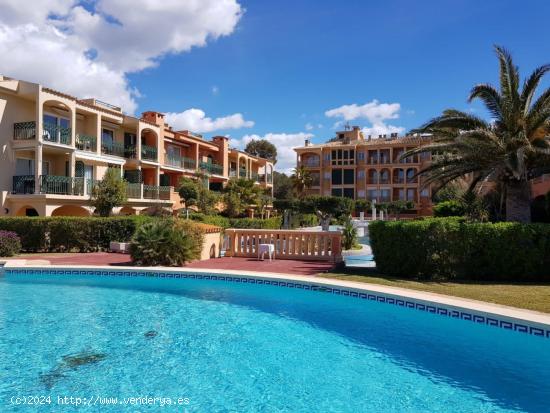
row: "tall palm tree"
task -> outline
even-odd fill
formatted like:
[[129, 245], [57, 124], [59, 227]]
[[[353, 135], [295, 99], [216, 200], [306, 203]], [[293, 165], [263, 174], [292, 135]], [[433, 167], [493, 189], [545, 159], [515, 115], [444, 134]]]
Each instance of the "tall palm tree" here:
[[467, 174], [472, 177], [472, 190], [485, 182], [500, 183], [505, 190], [506, 221], [530, 222], [530, 185], [529, 180], [542, 174], [550, 167], [550, 87], [537, 94], [537, 88], [542, 78], [550, 69], [550, 65], [544, 65], [536, 69], [524, 82], [520, 92], [520, 80], [518, 67], [514, 65], [511, 55], [502, 47], [494, 46], [500, 67], [500, 84], [498, 89], [489, 84], [478, 84], [471, 90], [468, 101], [481, 100], [491, 115], [492, 120], [488, 122], [474, 115], [453, 109], [445, 110], [442, 115], [429, 121], [414, 132], [428, 133], [434, 136], [431, 144], [406, 152], [402, 158], [425, 152], [433, 154], [433, 160], [430, 166], [420, 171], [419, 175], [426, 176], [425, 184], [437, 183], [443, 186]]
[[293, 173], [291, 176], [292, 184], [294, 193], [300, 198], [303, 198], [305, 195], [305, 190], [312, 186], [313, 180], [310, 172], [303, 164], [293, 169]]

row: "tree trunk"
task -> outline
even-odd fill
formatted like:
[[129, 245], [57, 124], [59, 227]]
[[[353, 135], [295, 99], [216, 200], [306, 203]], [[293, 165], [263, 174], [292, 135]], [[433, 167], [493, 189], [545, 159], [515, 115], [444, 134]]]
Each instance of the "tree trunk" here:
[[531, 221], [530, 199], [530, 185], [528, 181], [511, 181], [506, 184], [506, 221], [514, 221], [528, 223]]

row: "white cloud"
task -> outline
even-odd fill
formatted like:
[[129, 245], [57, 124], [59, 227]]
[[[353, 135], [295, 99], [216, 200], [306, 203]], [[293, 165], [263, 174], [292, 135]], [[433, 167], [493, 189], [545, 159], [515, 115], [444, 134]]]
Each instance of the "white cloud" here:
[[76, 0], [46, 0], [38, 1], [0, 0], [0, 54], [10, 58], [0, 60], [0, 73], [18, 78], [41, 83], [81, 97], [96, 97], [114, 104], [120, 105], [131, 114], [137, 106], [135, 99], [139, 94], [128, 83], [127, 74], [155, 66], [163, 56], [189, 51], [193, 47], [205, 46], [207, 42], [232, 33], [243, 13], [242, 7], [234, 0], [203, 0], [199, 1], [103, 0], [87, 3], [93, 10], [87, 10]]
[[196, 132], [210, 132], [218, 130], [248, 128], [254, 126], [254, 121], [249, 121], [244, 119], [242, 113], [237, 113], [230, 115], [213, 119], [206, 116], [206, 113], [202, 109], [192, 108], [182, 112], [176, 113], [166, 113], [165, 118], [168, 123], [176, 130], [188, 130]]
[[219, 93], [219, 87], [215, 85], [211, 87], [211, 91], [212, 95], [218, 95]]
[[325, 111], [325, 115], [330, 118], [339, 118], [344, 119], [336, 122], [333, 126], [334, 129], [341, 127], [345, 121], [364, 119], [368, 121], [371, 125], [362, 128], [364, 135], [371, 135], [375, 138], [382, 134], [400, 133], [404, 132], [405, 128], [388, 124], [386, 121], [392, 119], [398, 119], [401, 107], [399, 103], [381, 103], [375, 99], [363, 105], [353, 104], [345, 105]]
[[244, 136], [240, 139], [231, 139], [229, 144], [242, 150], [250, 140], [259, 140], [264, 139], [275, 145], [277, 149], [277, 162], [275, 166], [275, 169], [280, 172], [291, 173], [293, 168], [296, 166], [296, 152], [292, 149], [299, 146], [303, 146], [305, 139], [309, 139], [315, 135], [310, 133], [301, 132], [297, 133], [268, 133], [262, 136], [254, 134]]
[[305, 126], [305, 128], [308, 132], [309, 131], [314, 129], [314, 127], [311, 123], [307, 123]]
[[395, 119], [399, 117], [400, 105], [399, 103], [394, 103], [390, 104], [384, 103], [379, 103], [376, 99], [363, 105], [359, 105], [355, 104], [345, 105], [325, 111], [325, 115], [330, 118], [342, 118], [347, 121], [358, 119], [366, 119], [372, 123], [389, 119]]

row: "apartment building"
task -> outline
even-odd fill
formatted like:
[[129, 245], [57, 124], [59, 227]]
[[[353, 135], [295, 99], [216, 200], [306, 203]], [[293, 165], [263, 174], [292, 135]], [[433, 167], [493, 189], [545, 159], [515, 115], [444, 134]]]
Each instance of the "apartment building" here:
[[413, 136], [399, 137], [395, 134], [375, 137], [369, 136], [365, 137], [359, 127], [354, 127], [338, 132], [335, 137], [326, 143], [313, 145], [307, 139], [304, 146], [295, 148], [297, 155], [297, 165], [308, 169], [313, 179], [312, 186], [307, 190], [309, 194], [348, 197], [354, 199], [365, 199], [379, 203], [400, 200], [413, 201], [415, 206], [411, 212], [417, 215], [428, 215], [432, 214], [431, 188], [422, 186], [421, 180], [414, 175], [430, 161], [430, 156], [424, 155], [400, 160], [401, 155], [407, 150], [429, 143], [426, 138]]
[[198, 170], [205, 174], [210, 190], [221, 190], [233, 175], [255, 180], [258, 185], [272, 190], [273, 164], [267, 160], [230, 148], [227, 137], [217, 136], [209, 141], [191, 131], [174, 131], [164, 120], [164, 114], [152, 111], [146, 112], [139, 118], [124, 114], [120, 108], [95, 99], [80, 99], [35, 83], [0, 76], [0, 215], [23, 216], [49, 216], [62, 215], [87, 216], [94, 213], [89, 201], [92, 186], [102, 178], [107, 168], [119, 168], [121, 175], [127, 181], [128, 201], [115, 213], [136, 214], [158, 207], [174, 210], [181, 208], [180, 199], [175, 189], [181, 176], [194, 176]]

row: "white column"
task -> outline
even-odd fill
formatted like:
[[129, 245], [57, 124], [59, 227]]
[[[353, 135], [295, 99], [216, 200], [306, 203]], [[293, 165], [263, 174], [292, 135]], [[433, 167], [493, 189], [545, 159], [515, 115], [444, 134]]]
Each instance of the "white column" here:
[[136, 138], [136, 159], [142, 160], [141, 159], [141, 151], [142, 143], [141, 139], [142, 139], [141, 135], [142, 131], [139, 125], [139, 121], [138, 123], [138, 126]]
[[35, 172], [34, 170], [35, 177], [35, 193], [39, 193], [40, 191], [40, 177], [42, 173], [43, 156], [42, 151], [42, 146], [40, 143], [36, 146], [35, 151]]
[[102, 115], [98, 114], [97, 113], [96, 118], [96, 135], [97, 143], [96, 152], [99, 156], [101, 154], [102, 140], [101, 116]]
[[73, 107], [71, 110], [71, 146], [74, 147], [75, 147], [76, 143], [76, 107]]
[[76, 156], [76, 152], [75, 151], [71, 151], [71, 152], [69, 155], [69, 176], [71, 177], [75, 177]]

